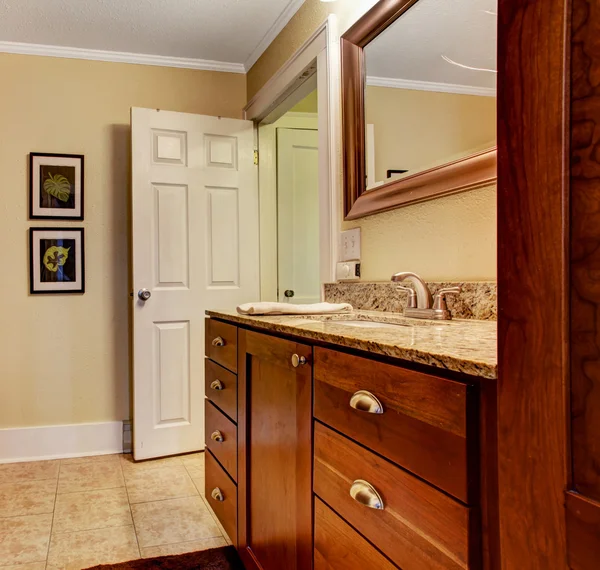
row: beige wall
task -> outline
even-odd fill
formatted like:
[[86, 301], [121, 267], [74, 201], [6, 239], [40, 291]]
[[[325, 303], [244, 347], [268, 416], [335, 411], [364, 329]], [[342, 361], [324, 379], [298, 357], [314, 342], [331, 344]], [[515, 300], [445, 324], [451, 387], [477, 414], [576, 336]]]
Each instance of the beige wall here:
[[[128, 250], [129, 143], [129, 109], [135, 106], [235, 117], [239, 117], [246, 98], [244, 75], [120, 64], [0, 54], [0, 168], [4, 198], [0, 211], [0, 240], [4, 254], [0, 283], [2, 322], [0, 337], [0, 428], [119, 420], [129, 418], [129, 385], [128, 310], [129, 300]], [[28, 296], [28, 227], [57, 225], [86, 227], [86, 291], [85, 295]], [[27, 167], [29, 151], [85, 154], [85, 222], [27, 221]]]
[[310, 93], [303, 99], [287, 112], [300, 113], [318, 113], [318, 91], [315, 89]]
[[366, 122], [374, 124], [375, 160], [375, 181], [385, 181], [387, 169], [407, 169], [405, 176], [466, 156], [496, 145], [496, 98], [451, 93], [422, 91], [373, 86], [368, 86], [366, 92]]
[[[363, 280], [388, 280], [393, 272], [404, 270], [416, 271], [427, 279], [452, 280], [456, 279], [491, 280], [496, 279], [496, 213], [495, 186], [407, 207], [342, 225], [343, 229], [353, 227], [361, 227], [362, 233]], [[252, 97], [318, 27], [330, 13], [337, 15], [340, 34], [346, 30], [377, 1], [375, 0], [342, 0], [326, 4], [319, 0], [307, 0], [248, 73], [247, 80], [248, 98]]]

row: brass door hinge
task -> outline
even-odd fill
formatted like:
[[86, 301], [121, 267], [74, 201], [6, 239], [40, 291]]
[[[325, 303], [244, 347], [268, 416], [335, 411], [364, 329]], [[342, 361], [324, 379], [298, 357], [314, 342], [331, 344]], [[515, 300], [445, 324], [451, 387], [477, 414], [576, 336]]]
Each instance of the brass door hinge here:
[[254, 150], [254, 165], [258, 165], [259, 163], [259, 155], [258, 150]]

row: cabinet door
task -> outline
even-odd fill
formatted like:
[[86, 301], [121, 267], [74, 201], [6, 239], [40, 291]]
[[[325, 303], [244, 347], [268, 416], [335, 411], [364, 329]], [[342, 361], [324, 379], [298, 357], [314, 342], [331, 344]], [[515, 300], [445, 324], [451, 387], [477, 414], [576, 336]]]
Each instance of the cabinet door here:
[[312, 449], [311, 410], [312, 348], [275, 337], [239, 329], [238, 390], [238, 440], [239, 550], [247, 569], [274, 570], [312, 570], [311, 458]]

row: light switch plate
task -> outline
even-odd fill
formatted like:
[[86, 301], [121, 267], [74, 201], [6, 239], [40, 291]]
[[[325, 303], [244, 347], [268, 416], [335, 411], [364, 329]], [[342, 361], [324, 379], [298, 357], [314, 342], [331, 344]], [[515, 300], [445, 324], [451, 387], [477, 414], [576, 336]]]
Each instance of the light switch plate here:
[[356, 261], [345, 261], [336, 263], [336, 280], [341, 281], [345, 281], [360, 280], [360, 262]]
[[361, 241], [361, 237], [360, 228], [355, 228], [341, 232], [340, 261], [356, 260], [360, 260], [361, 253], [361, 249], [360, 245]]

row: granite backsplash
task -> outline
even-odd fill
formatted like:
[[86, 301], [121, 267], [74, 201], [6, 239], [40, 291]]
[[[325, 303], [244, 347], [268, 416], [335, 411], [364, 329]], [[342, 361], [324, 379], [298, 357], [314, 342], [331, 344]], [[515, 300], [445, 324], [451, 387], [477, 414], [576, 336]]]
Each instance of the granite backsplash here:
[[[406, 305], [407, 295], [397, 290], [397, 284], [390, 282], [341, 282], [324, 284], [324, 301], [335, 303], [345, 302], [350, 303], [355, 309], [385, 311], [399, 313], [403, 311]], [[428, 282], [432, 295], [438, 290], [445, 287], [462, 286], [462, 293], [455, 295], [447, 295], [447, 305], [455, 319], [497, 320], [497, 284], [493, 282]], [[407, 282], [403, 286], [410, 286]]]

